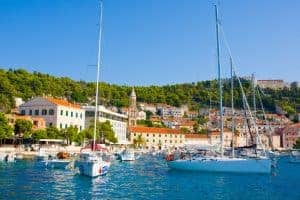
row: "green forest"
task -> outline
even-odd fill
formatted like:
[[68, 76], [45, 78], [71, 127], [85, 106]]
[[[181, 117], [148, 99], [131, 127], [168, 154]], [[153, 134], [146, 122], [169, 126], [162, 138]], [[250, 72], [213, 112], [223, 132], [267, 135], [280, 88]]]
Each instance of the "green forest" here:
[[[37, 72], [29, 72], [23, 69], [10, 69], [8, 70], [0, 69], [0, 110], [3, 112], [9, 112], [14, 105], [14, 97], [20, 97], [26, 101], [32, 97], [44, 95], [51, 95], [55, 97], [64, 97], [71, 101], [81, 103], [93, 103], [95, 92], [95, 82], [75, 81], [67, 77], [57, 77]], [[217, 106], [218, 97], [216, 80], [203, 81], [170, 85], [156, 86], [135, 86], [138, 102], [155, 103], [163, 103], [178, 107], [184, 104], [189, 105], [190, 109], [193, 110], [210, 105]], [[300, 89], [292, 85], [292, 87], [279, 90], [265, 89], [261, 95], [264, 106], [266, 110], [271, 112], [275, 111], [275, 105], [280, 105], [289, 114], [295, 113], [298, 105], [300, 105]], [[99, 93], [101, 104], [108, 106], [125, 107], [129, 106], [129, 97], [132, 87], [127, 85], [118, 85], [101, 82]], [[223, 79], [223, 94], [225, 106], [230, 106], [230, 79]], [[237, 79], [234, 82], [234, 102], [236, 107], [242, 107], [242, 103], [241, 92], [238, 86]], [[243, 86], [250, 105], [251, 105], [251, 95], [252, 93], [250, 81], [242, 79]]]

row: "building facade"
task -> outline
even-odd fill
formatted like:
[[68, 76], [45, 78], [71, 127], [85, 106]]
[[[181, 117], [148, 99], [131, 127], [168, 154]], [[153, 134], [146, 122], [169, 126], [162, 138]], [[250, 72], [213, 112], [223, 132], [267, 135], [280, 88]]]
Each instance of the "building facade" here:
[[[117, 113], [107, 109], [103, 106], [98, 106], [98, 120], [101, 122], [109, 121], [111, 123], [113, 131], [114, 131], [119, 144], [126, 144], [127, 142], [127, 116], [123, 114]], [[90, 126], [90, 123], [93, 123], [93, 120], [95, 116], [95, 106], [85, 106], [81, 107], [85, 110], [85, 125], [86, 127]]]
[[130, 142], [133, 143], [135, 142], [133, 141], [139, 137], [139, 134], [145, 143], [144, 146], [149, 149], [151, 148], [156, 149], [161, 149], [176, 148], [181, 146], [184, 145], [185, 141], [185, 134], [184, 134], [179, 130], [177, 130], [166, 128], [146, 127], [142, 126], [131, 126], [130, 128], [129, 126], [130, 138]]
[[74, 103], [69, 102], [66, 100], [51, 97], [47, 96], [45, 97], [37, 97], [30, 100], [24, 103], [19, 106], [19, 111], [21, 115], [27, 115], [36, 117], [40, 117], [44, 119], [46, 123], [46, 127], [52, 126], [60, 129], [67, 128], [71, 126], [77, 127], [79, 132], [85, 128], [85, 114], [83, 109], [81, 109], [79, 105]]
[[17, 114], [7, 114], [5, 115], [8, 120], [9, 125], [14, 126], [15, 123], [18, 119], [30, 121], [32, 124], [32, 129], [34, 130], [45, 129], [46, 127], [46, 123], [44, 119], [42, 117], [36, 116], [21, 115]]

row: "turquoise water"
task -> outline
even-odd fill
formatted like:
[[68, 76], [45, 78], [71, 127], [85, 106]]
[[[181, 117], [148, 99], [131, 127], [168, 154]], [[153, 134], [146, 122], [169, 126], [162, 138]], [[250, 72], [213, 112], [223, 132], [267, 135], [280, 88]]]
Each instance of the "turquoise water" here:
[[63, 170], [47, 169], [39, 163], [32, 161], [20, 161], [13, 163], [0, 163], [0, 199], [154, 199], [261, 199], [270, 199], [274, 200], [291, 199], [296, 199], [300, 200], [300, 189], [298, 185], [300, 181], [300, 164], [294, 164], [288, 163], [288, 158], [284, 157], [280, 158], [277, 163], [276, 175], [254, 175], [234, 174], [212, 173], [186, 172], [170, 170], [163, 160], [148, 156], [131, 163], [115, 161], [112, 166], [109, 172], [106, 176], [93, 179], [75, 174], [71, 171]]

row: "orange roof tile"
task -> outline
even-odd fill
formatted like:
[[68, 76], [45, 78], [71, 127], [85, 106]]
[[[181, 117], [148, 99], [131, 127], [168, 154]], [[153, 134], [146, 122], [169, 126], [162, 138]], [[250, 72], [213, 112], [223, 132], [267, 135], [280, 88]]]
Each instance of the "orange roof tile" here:
[[185, 134], [185, 138], [207, 138], [209, 137], [205, 134]]
[[181, 134], [182, 132], [180, 130], [165, 128], [150, 127], [138, 126], [133, 126], [129, 127], [130, 132], [148, 133], [152, 133], [167, 134]]
[[51, 97], [44, 97], [44, 98], [54, 104], [63, 106], [67, 107], [71, 107], [79, 109], [80, 107], [80, 105], [72, 103], [68, 101], [63, 99], [59, 99]]

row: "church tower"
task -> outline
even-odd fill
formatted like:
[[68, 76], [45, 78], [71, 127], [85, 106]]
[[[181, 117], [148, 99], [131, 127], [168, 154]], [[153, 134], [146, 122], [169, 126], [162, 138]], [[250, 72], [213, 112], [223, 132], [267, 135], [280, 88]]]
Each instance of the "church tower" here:
[[137, 124], [137, 120], [138, 112], [136, 102], [136, 94], [134, 88], [132, 88], [132, 91], [130, 97], [130, 104], [128, 112], [128, 120], [129, 126], [136, 126]]

